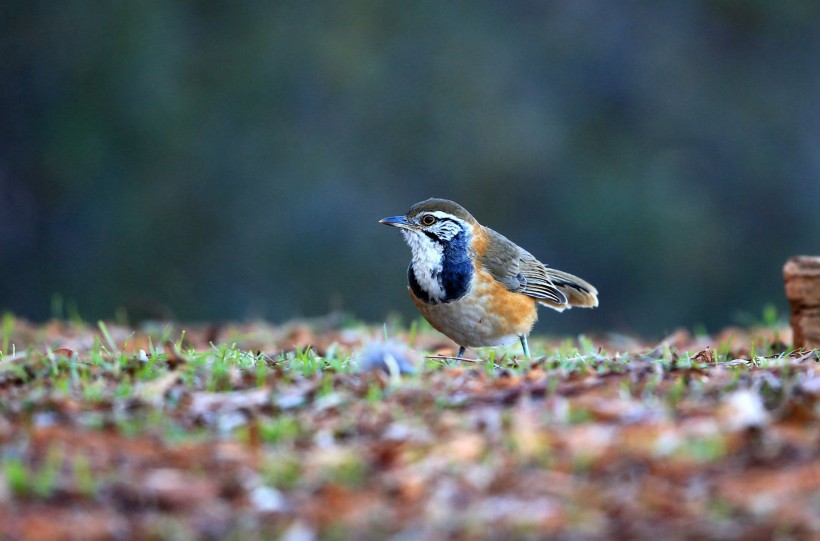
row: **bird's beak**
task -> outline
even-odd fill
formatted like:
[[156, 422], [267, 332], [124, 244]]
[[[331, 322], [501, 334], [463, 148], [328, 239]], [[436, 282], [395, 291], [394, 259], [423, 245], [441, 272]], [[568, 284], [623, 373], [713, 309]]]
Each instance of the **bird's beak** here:
[[407, 229], [416, 229], [415, 225], [410, 222], [408, 222], [405, 216], [393, 216], [391, 217], [387, 217], [379, 221], [379, 223], [400, 228]]

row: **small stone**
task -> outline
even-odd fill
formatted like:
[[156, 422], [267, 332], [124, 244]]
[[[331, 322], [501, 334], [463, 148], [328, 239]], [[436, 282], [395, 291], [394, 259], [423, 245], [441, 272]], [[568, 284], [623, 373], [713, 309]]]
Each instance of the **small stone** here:
[[415, 360], [415, 356], [405, 345], [392, 341], [383, 342], [374, 342], [368, 345], [364, 350], [360, 352], [356, 359], [357, 370], [364, 372], [375, 371], [382, 371], [388, 374], [412, 374], [416, 372]]
[[282, 512], [286, 510], [287, 506], [286, 500], [281, 492], [275, 488], [264, 486], [259, 486], [252, 491], [249, 496], [250, 501], [256, 510], [267, 513]]

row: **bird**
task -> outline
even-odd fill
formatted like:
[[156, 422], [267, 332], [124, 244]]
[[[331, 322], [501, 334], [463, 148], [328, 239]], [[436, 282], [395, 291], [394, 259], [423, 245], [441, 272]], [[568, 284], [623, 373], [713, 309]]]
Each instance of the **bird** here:
[[420, 313], [434, 328], [454, 341], [459, 347], [457, 357], [462, 359], [467, 348], [508, 346], [519, 340], [527, 359], [531, 356], [527, 338], [536, 322], [538, 305], [543, 305], [560, 312], [571, 307], [598, 307], [598, 290], [588, 282], [574, 275], [548, 267], [531, 254], [491, 228], [482, 225], [463, 207], [454, 201], [438, 198], [431, 198], [414, 204], [405, 215], [392, 216], [381, 219], [379, 223], [398, 228], [411, 250], [412, 256], [407, 272], [409, 294]]

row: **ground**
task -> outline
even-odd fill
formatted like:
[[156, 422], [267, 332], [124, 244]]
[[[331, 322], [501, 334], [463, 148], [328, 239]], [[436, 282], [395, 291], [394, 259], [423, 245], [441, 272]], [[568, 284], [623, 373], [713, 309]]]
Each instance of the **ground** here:
[[261, 323], [210, 325], [88, 323], [57, 321], [36, 325], [7, 314], [3, 320], [0, 365], [0, 539], [291, 539], [658, 539], [817, 539], [820, 535], [820, 368], [817, 351], [790, 351], [788, 330], [775, 326], [757, 329], [729, 329], [716, 336], [694, 336], [682, 330], [655, 344], [623, 336], [532, 339], [533, 360], [523, 359], [519, 349], [469, 351], [470, 359], [457, 364], [439, 355], [453, 355], [453, 343], [421, 324], [369, 327], [336, 317], [278, 326]]

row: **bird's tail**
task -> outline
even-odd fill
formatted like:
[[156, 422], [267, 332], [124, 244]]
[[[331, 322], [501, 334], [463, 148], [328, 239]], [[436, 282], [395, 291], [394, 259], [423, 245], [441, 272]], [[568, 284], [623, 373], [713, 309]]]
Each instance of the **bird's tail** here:
[[563, 293], [567, 300], [567, 304], [561, 304], [545, 300], [539, 301], [543, 304], [559, 311], [573, 307], [585, 307], [589, 308], [598, 306], [598, 292], [596, 288], [584, 280], [568, 273], [547, 267], [546, 270], [549, 277], [555, 287]]

